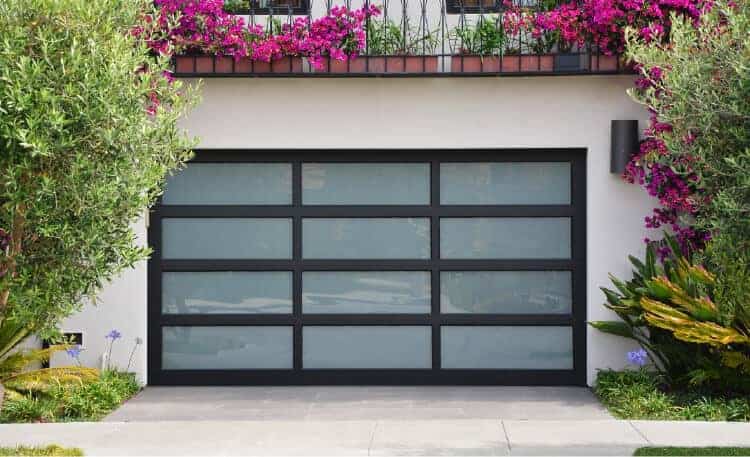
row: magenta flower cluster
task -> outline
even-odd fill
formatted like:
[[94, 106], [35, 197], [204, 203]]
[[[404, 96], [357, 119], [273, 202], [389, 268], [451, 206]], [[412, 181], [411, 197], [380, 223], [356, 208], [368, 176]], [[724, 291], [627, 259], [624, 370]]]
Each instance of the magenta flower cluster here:
[[565, 48], [577, 44], [591, 43], [607, 55], [620, 54], [624, 51], [624, 31], [628, 26], [636, 29], [645, 41], [662, 40], [670, 26], [670, 13], [675, 13], [689, 17], [697, 21], [700, 16], [704, 4], [704, 0], [572, 0], [562, 3], [550, 11], [529, 12], [512, 0], [505, 0], [504, 21], [506, 32], [516, 35], [522, 29], [529, 30], [534, 38], [538, 38], [547, 33], [556, 33], [561, 47]]
[[[306, 17], [297, 18], [290, 23], [283, 24], [276, 30], [255, 24], [246, 24], [242, 17], [232, 15], [224, 11], [223, 0], [154, 0], [159, 12], [146, 18], [149, 45], [153, 50], [162, 54], [183, 53], [195, 53], [230, 56], [238, 60], [247, 57], [259, 61], [268, 62], [290, 56], [306, 57], [315, 68], [321, 68], [326, 57], [344, 61], [355, 57], [366, 47], [365, 28], [366, 19], [380, 14], [380, 10], [374, 5], [353, 10], [342, 6], [333, 7], [327, 15], [311, 21]], [[133, 32], [140, 35], [146, 28], [140, 28]]]
[[[710, 233], [696, 227], [692, 224], [708, 202], [708, 197], [700, 188], [700, 177], [694, 166], [694, 158], [687, 152], [695, 137], [691, 135], [681, 139], [686, 151], [677, 155], [671, 154], [661, 136], [672, 131], [671, 125], [660, 121], [655, 113], [652, 113], [649, 126], [644, 133], [646, 137], [641, 143], [640, 148], [626, 168], [624, 177], [628, 182], [642, 185], [650, 195], [658, 200], [660, 206], [652, 210], [652, 214], [644, 219], [646, 227], [654, 229], [665, 227], [671, 230], [684, 253], [702, 249], [710, 238]], [[656, 67], [648, 69], [639, 68], [641, 75], [635, 83], [638, 88], [645, 89], [654, 85], [663, 77], [664, 69]], [[667, 247], [663, 245], [660, 251], [662, 257], [669, 254]], [[647, 237], [646, 242], [651, 242]]]

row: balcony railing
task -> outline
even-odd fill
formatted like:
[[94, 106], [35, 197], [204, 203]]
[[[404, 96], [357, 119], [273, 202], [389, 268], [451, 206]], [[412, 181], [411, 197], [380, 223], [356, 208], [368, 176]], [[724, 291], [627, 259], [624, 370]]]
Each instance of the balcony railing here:
[[[175, 77], [296, 76], [343, 76], [354, 77], [377, 76], [491, 76], [609, 74], [626, 73], [632, 70], [617, 56], [605, 55], [590, 45], [563, 43], [555, 32], [533, 33], [525, 27], [511, 32], [505, 24], [508, 13], [500, 0], [345, 0], [225, 0], [226, 9], [242, 18], [246, 23], [262, 25], [268, 30], [292, 23], [299, 17], [308, 17], [308, 24], [328, 14], [334, 6], [339, 5], [354, 9], [372, 5], [378, 6], [382, 14], [367, 19], [363, 27], [366, 39], [364, 48], [357, 57], [343, 60], [327, 57], [314, 66], [304, 57], [286, 57], [268, 62], [248, 58], [236, 59], [231, 57], [199, 54], [179, 55], [174, 57]], [[554, 0], [516, 0], [527, 14], [554, 8]]]

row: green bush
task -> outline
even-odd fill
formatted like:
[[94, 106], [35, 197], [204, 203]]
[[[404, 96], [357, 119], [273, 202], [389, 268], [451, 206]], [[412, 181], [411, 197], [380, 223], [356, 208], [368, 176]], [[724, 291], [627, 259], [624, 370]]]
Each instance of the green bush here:
[[750, 421], [750, 399], [746, 396], [730, 396], [693, 388], [683, 390], [673, 389], [663, 376], [646, 370], [632, 371], [618, 371], [604, 370], [599, 372], [593, 390], [602, 402], [615, 417], [622, 419], [663, 420], [743, 421]]
[[163, 76], [170, 67], [168, 58], [155, 56], [133, 30], [142, 25], [142, 15], [155, 7], [150, 0], [4, 0], [0, 4], [0, 213], [0, 353], [33, 332], [43, 337], [55, 336], [58, 322], [81, 308], [84, 299], [95, 294], [100, 286], [150, 253], [137, 245], [133, 225], [161, 193], [166, 174], [182, 165], [189, 158], [191, 144], [177, 124], [195, 98], [190, 88]]
[[133, 374], [110, 371], [104, 371], [99, 379], [93, 382], [74, 385], [60, 386], [45, 393], [31, 392], [6, 396], [6, 400], [0, 413], [0, 422], [41, 422], [64, 421], [95, 421], [101, 419], [139, 391], [140, 387]]
[[84, 456], [83, 452], [79, 449], [75, 448], [64, 448], [57, 445], [49, 445], [51, 446], [39, 447], [33, 447], [21, 446], [10, 448], [4, 448], [0, 447], [0, 456]]
[[637, 31], [629, 31], [627, 43], [628, 57], [643, 65], [644, 75], [652, 86], [643, 90], [632, 90], [630, 95], [649, 108], [660, 123], [669, 125], [669, 129], [660, 129], [657, 135], [664, 143], [665, 149], [644, 159], [648, 162], [668, 168], [678, 174], [695, 173], [696, 177], [691, 183], [697, 190], [690, 203], [695, 206], [695, 216], [682, 222], [714, 236], [699, 261], [716, 274], [715, 299], [722, 312], [742, 322], [745, 332], [750, 334], [750, 2], [728, 2], [724, 0], [714, 3], [710, 13], [703, 14], [699, 28], [690, 19], [674, 17], [668, 47], [645, 43], [637, 38]]

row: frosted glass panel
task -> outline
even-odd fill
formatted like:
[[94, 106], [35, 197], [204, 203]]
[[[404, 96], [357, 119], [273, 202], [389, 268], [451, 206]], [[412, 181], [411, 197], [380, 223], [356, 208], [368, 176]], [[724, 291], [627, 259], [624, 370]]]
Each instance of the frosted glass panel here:
[[571, 174], [569, 162], [549, 162], [527, 163], [501, 162], [499, 163], [444, 163], [440, 165], [441, 172], [440, 177], [441, 184], [440, 193], [441, 204], [501, 205], [508, 204], [570, 204]]
[[509, 313], [532, 314], [538, 313], [557, 314], [571, 314], [572, 293], [571, 273], [566, 271], [461, 271], [461, 272], [441, 272], [441, 313], [494, 313], [498, 314]]
[[291, 259], [292, 229], [291, 219], [196, 218], [164, 218], [162, 222], [162, 257], [167, 259]]
[[303, 257], [315, 259], [424, 259], [430, 257], [430, 223], [428, 218], [348, 218], [344, 219], [330, 218], [322, 219], [303, 219]]
[[571, 255], [571, 230], [569, 218], [541, 218], [441, 218], [440, 235], [441, 257], [445, 259], [568, 259]]
[[292, 352], [292, 327], [251, 327], [220, 326], [216, 327], [162, 327], [162, 365], [164, 369], [291, 369], [293, 365]]
[[511, 327], [507, 326], [443, 326], [441, 330], [442, 368], [450, 369], [573, 369], [572, 327], [532, 326]]
[[232, 272], [218, 271], [216, 272], [166, 272], [162, 274], [162, 313], [167, 314], [215, 314], [252, 313], [292, 313], [292, 295], [291, 290], [292, 272]]
[[165, 193], [162, 200], [165, 205], [182, 205], [251, 204], [262, 205], [267, 204], [288, 205], [292, 203], [291, 164], [263, 163], [190, 163], [187, 168], [168, 178]]
[[430, 200], [430, 175], [429, 164], [423, 163], [305, 163], [302, 167], [303, 204], [310, 205], [428, 205]]
[[312, 326], [303, 328], [303, 367], [307, 369], [350, 368], [354, 369], [375, 368], [381, 369], [394, 368], [412, 369], [431, 368], [431, 328], [426, 326], [397, 326], [393, 327], [377, 326]]
[[303, 312], [308, 313], [430, 313], [430, 272], [304, 272], [303, 277]]

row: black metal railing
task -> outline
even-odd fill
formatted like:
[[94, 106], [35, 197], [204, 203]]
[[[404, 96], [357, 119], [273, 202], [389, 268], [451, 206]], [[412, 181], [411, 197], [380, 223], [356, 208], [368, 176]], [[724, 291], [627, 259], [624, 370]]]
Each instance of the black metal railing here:
[[[194, 54], [175, 56], [174, 63], [176, 76], [438, 76], [535, 75], [606, 74], [628, 72], [628, 68], [618, 56], [607, 56], [588, 44], [567, 43], [560, 41], [557, 33], [549, 32], [534, 36], [527, 27], [514, 32], [503, 25], [510, 13], [501, 0], [225, 0], [227, 11], [245, 18], [246, 23], [263, 25], [267, 28], [285, 23], [291, 24], [298, 17], [308, 17], [308, 23], [328, 14], [334, 6], [340, 5], [353, 9], [374, 5], [379, 7], [381, 14], [368, 19], [365, 25], [366, 47], [358, 57], [342, 61], [327, 57], [317, 68], [303, 57], [286, 57], [268, 63], [247, 58], [237, 60], [230, 57]], [[556, 0], [514, 0], [521, 11], [529, 14], [554, 8]]]

